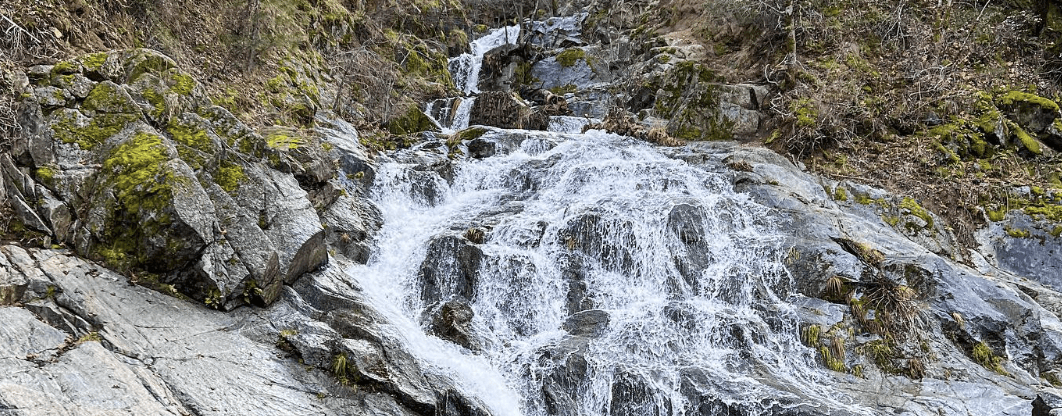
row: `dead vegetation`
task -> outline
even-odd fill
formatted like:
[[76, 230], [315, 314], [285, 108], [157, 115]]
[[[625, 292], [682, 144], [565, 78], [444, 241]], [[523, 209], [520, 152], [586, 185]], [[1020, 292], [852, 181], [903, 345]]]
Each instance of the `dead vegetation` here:
[[658, 145], [671, 147], [684, 145], [684, 142], [671, 136], [662, 128], [647, 129], [636, 121], [634, 117], [622, 108], [614, 107], [607, 113], [605, 118], [599, 123], [592, 123], [584, 126], [583, 131], [594, 129], [604, 130], [611, 133], [632, 137]]
[[982, 115], [979, 105], [986, 95], [996, 96], [1015, 90], [1059, 101], [1061, 68], [1057, 58], [1062, 33], [1051, 28], [1062, 23], [1058, 10], [1047, 10], [1051, 2], [1032, 2], [1034, 7], [1021, 7], [1015, 2], [954, 1], [768, 0], [708, 1], [673, 0], [661, 2], [659, 34], [678, 29], [687, 31], [709, 51], [705, 63], [729, 82], [750, 82], [771, 85], [774, 92], [766, 105], [770, 118], [763, 141], [769, 146], [806, 163], [812, 169], [833, 178], [851, 180], [911, 196], [944, 217], [964, 246], [974, 246], [973, 231], [985, 223], [985, 207], [1005, 205], [1010, 190], [1022, 186], [1056, 188], [1062, 160], [1051, 150], [1035, 156], [1015, 149], [1005, 136], [987, 155], [955, 154], [933, 129], [954, 123], [968, 123]]
[[[138, 47], [156, 49], [171, 57], [203, 84], [216, 103], [227, 108], [244, 121], [257, 126], [312, 123], [313, 111], [329, 108], [365, 129], [378, 129], [389, 117], [404, 114], [407, 104], [446, 93], [449, 86], [445, 57], [465, 46], [476, 20], [467, 15], [464, 2], [453, 0], [434, 1], [416, 0], [253, 0], [225, 1], [221, 0], [157, 2], [138, 0], [69, 1], [51, 0], [9, 0], [0, 14], [0, 60], [8, 68], [54, 63], [87, 53]], [[474, 16], [486, 18], [488, 12], [500, 18], [511, 12], [515, 17], [518, 3], [477, 10]], [[5, 100], [12, 94], [5, 90]]]

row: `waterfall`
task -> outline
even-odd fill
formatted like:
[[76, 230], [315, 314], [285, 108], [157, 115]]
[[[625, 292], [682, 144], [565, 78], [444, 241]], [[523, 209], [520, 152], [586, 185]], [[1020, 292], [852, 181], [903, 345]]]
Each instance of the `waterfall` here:
[[[413, 148], [382, 165], [371, 195], [385, 216], [376, 251], [368, 263], [350, 270], [375, 306], [389, 316], [415, 353], [430, 369], [453, 377], [465, 392], [484, 401], [494, 415], [547, 415], [551, 406], [571, 406], [566, 411], [582, 415], [656, 414], [669, 415], [697, 414], [698, 400], [717, 400], [712, 406], [737, 406], [754, 415], [791, 402], [866, 413], [843, 404], [837, 392], [821, 387], [826, 376], [811, 350], [800, 344], [793, 306], [793, 282], [783, 266], [782, 236], [773, 233], [768, 210], [733, 190], [724, 176], [667, 156], [645, 143], [597, 131], [578, 134], [491, 130], [482, 139], [495, 142], [501, 155], [458, 163], [451, 182], [436, 174], [427, 175], [413, 160], [438, 147]], [[481, 350], [475, 352], [426, 334], [425, 318], [432, 306], [424, 300], [419, 266], [440, 263], [428, 247], [435, 237], [460, 234], [471, 226], [488, 230], [469, 303], [475, 314], [471, 325], [483, 339]]]
[[520, 25], [494, 29], [485, 35], [471, 42], [470, 52], [450, 59], [449, 68], [456, 86], [467, 95], [478, 93], [479, 72], [481, 68], [484, 55], [491, 50], [506, 44], [512, 44], [516, 42], [520, 33]]
[[474, 104], [476, 97], [466, 97], [460, 98], [454, 97], [434, 100], [427, 105], [424, 112], [440, 129], [443, 134], [452, 134], [468, 127], [470, 118], [471, 109]]
[[[783, 265], [783, 237], [773, 230], [770, 211], [732, 189], [728, 178], [712, 169], [685, 162], [643, 142], [598, 131], [579, 134], [592, 118], [552, 117], [548, 132], [491, 129], [480, 138], [494, 147], [448, 168], [453, 150], [431, 142], [392, 154], [379, 168], [370, 195], [383, 214], [384, 223], [369, 263], [348, 270], [375, 308], [383, 312], [427, 371], [452, 378], [462, 392], [483, 402], [493, 416], [614, 415], [760, 414], [798, 406], [871, 414], [828, 385], [831, 376], [816, 361], [816, 353], [799, 342], [794, 283]], [[517, 38], [519, 26], [497, 29], [472, 42], [471, 51], [449, 61], [454, 81], [465, 94], [475, 95], [484, 54]], [[472, 310], [470, 342], [462, 345], [435, 336], [435, 317], [444, 302], [457, 302]], [[474, 98], [450, 98], [427, 104], [426, 111], [448, 134], [466, 127]], [[484, 238], [469, 237], [469, 230], [479, 230]], [[463, 143], [460, 154], [473, 154]]]
[[[462, 99], [454, 113], [454, 116], [451, 125], [447, 127], [450, 133], [458, 131], [467, 128], [469, 125], [471, 110], [474, 104], [476, 97], [467, 97]], [[447, 132], [445, 129], [443, 133]]]
[[464, 93], [466, 97], [454, 97], [435, 100], [426, 105], [424, 111], [440, 129], [443, 134], [452, 134], [468, 127], [472, 107], [475, 101], [474, 94], [481, 92], [478, 88], [479, 76], [485, 54], [498, 47], [516, 42], [520, 33], [520, 26], [516, 25], [492, 30], [485, 35], [475, 40], [470, 43], [470, 52], [449, 59], [448, 66], [453, 80], [458, 89]]

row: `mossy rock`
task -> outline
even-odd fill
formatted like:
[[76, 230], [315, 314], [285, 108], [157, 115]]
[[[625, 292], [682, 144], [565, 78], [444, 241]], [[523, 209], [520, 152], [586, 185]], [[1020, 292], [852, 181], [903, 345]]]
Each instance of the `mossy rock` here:
[[92, 111], [98, 113], [139, 113], [139, 109], [126, 89], [110, 81], [105, 81], [98, 84], [90, 91], [88, 95], [82, 103], [81, 107], [83, 110]]
[[168, 57], [156, 51], [142, 48], [123, 51], [121, 61], [124, 62], [125, 73], [126, 77], [123, 81], [128, 84], [134, 82], [142, 75], [148, 73], [159, 74], [177, 66], [175, 61]]
[[997, 95], [995, 101], [998, 107], [1002, 110], [1018, 125], [1024, 130], [1035, 136], [1045, 132], [1058, 117], [1062, 115], [1058, 104], [1053, 100], [1031, 93], [1019, 91], [1010, 91]]
[[[96, 224], [99, 228], [96, 232], [98, 240], [88, 254], [106, 263], [110, 267], [119, 271], [140, 270], [166, 273], [182, 266], [191, 260], [202, 241], [186, 237], [191, 233], [171, 227], [186, 228], [174, 222], [174, 187], [189, 179], [178, 176], [168, 163], [175, 157], [173, 149], [167, 145], [162, 137], [152, 132], [139, 131], [120, 142], [106, 154], [100, 180], [110, 191], [97, 193], [97, 204], [106, 204], [108, 214], [103, 224]], [[113, 202], [107, 203], [99, 198], [113, 197]]]
[[657, 90], [653, 110], [657, 117], [669, 119], [666, 132], [672, 137], [683, 140], [733, 140], [733, 122], [724, 117], [720, 109], [720, 94], [717, 83], [723, 81], [715, 73], [703, 65], [688, 61], [684, 61], [677, 64], [667, 73], [650, 83]]
[[99, 114], [95, 117], [88, 117], [76, 110], [68, 109], [61, 109], [52, 114], [52, 119], [49, 125], [53, 137], [64, 143], [75, 143], [83, 150], [90, 150], [123, 130], [126, 126], [139, 118], [137, 115], [125, 113], [107, 114]]
[[404, 114], [389, 121], [386, 126], [387, 130], [394, 135], [410, 135], [422, 132], [429, 131], [439, 132], [439, 130], [435, 123], [415, 105], [411, 105]]
[[562, 67], [566, 68], [573, 67], [580, 60], [586, 60], [586, 52], [580, 48], [571, 48], [563, 51], [558, 54], [555, 59]]

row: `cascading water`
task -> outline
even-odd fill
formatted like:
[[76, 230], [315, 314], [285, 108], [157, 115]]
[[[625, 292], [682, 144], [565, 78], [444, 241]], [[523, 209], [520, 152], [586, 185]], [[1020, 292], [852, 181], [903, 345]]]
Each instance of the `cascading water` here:
[[474, 94], [479, 93], [479, 75], [485, 54], [499, 46], [516, 43], [520, 34], [520, 26], [516, 25], [492, 30], [485, 35], [471, 42], [469, 52], [448, 60], [448, 66], [455, 84], [466, 96], [440, 99], [427, 104], [424, 112], [439, 126], [443, 134], [450, 134], [468, 127], [469, 123], [471, 110], [475, 100]]
[[520, 35], [520, 26], [516, 25], [491, 30], [489, 33], [471, 42], [470, 47], [470, 52], [450, 59], [448, 65], [456, 86], [467, 95], [478, 93], [479, 75], [482, 65], [483, 58], [486, 53], [502, 45], [515, 43]]
[[[598, 131], [577, 134], [589, 120], [570, 117], [551, 120], [551, 132], [489, 130], [481, 139], [497, 147], [482, 159], [468, 159], [447, 170], [447, 147], [432, 143], [399, 152], [380, 168], [371, 194], [385, 217], [370, 263], [349, 270], [375, 307], [386, 314], [413, 352], [432, 371], [449, 375], [463, 392], [482, 401], [493, 415], [640, 415], [761, 414], [799, 406], [867, 414], [822, 383], [829, 377], [815, 361], [815, 352], [799, 343], [791, 281], [782, 263], [781, 237], [772, 231], [768, 210], [733, 190], [725, 175], [666, 155], [644, 143]], [[495, 30], [472, 43], [472, 52], [450, 60], [455, 82], [467, 94], [475, 93], [483, 54], [517, 37], [518, 26]], [[431, 317], [441, 303], [456, 299], [471, 308], [475, 347], [469, 349], [431, 335]], [[448, 101], [446, 131], [467, 127], [467, 117]], [[463, 234], [473, 227], [486, 231], [482, 242]], [[447, 237], [461, 247], [435, 245]], [[479, 253], [473, 263], [460, 259], [470, 253]]]
[[594, 123], [599, 123], [601, 120], [584, 117], [562, 116], [551, 116], [549, 122], [548, 131], [560, 133], [581, 133], [583, 128], [588, 125]]
[[452, 134], [457, 131], [467, 128], [469, 125], [471, 109], [474, 104], [476, 97], [465, 97], [461, 98], [448, 98], [438, 99], [428, 104], [424, 112], [439, 126], [443, 134]]
[[[726, 177], [666, 156], [647, 144], [594, 130], [582, 135], [516, 131], [491, 131], [483, 137], [509, 153], [458, 164], [451, 183], [410, 163], [386, 163], [378, 176], [373, 195], [385, 217], [378, 250], [368, 265], [351, 270], [379, 309], [390, 315], [417, 355], [433, 369], [453, 376], [467, 393], [483, 400], [495, 415], [556, 415], [556, 406], [569, 406], [566, 412], [583, 415], [655, 414], [668, 415], [701, 414], [702, 409], [738, 409], [752, 415], [797, 403], [834, 409], [848, 407], [817, 381], [824, 376], [811, 351], [799, 343], [792, 305], [787, 302], [792, 284], [782, 264], [781, 237], [772, 233], [767, 210], [732, 190]], [[471, 226], [489, 228], [472, 292], [473, 327], [484, 340], [477, 353], [425, 334], [424, 317], [432, 306], [423, 300], [419, 266], [446, 261], [427, 257], [434, 237], [460, 234]], [[411, 149], [406, 155], [423, 154], [428, 149]]]

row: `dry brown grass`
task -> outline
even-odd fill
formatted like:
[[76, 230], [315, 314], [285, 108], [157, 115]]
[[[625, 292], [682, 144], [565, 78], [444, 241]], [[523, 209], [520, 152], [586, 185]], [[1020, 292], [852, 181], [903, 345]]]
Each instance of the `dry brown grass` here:
[[[1048, 38], [1036, 37], [1039, 16], [1033, 11], [1017, 9], [1005, 2], [923, 2], [852, 0], [753, 0], [719, 1], [668, 0], [661, 3], [661, 34], [671, 30], [688, 31], [709, 52], [705, 64], [731, 82], [770, 84], [775, 92], [767, 102], [769, 147], [793, 155], [815, 171], [835, 179], [848, 179], [919, 199], [925, 207], [943, 216], [963, 246], [974, 247], [973, 231], [985, 223], [981, 206], [1006, 204], [1007, 189], [1020, 185], [1049, 186], [1047, 174], [1062, 167], [1057, 157], [1024, 158], [1002, 151], [989, 160], [991, 171], [975, 175], [983, 161], [965, 160], [953, 165], [933, 147], [935, 138], [928, 135], [929, 119], [945, 121], [971, 117], [980, 93], [994, 90], [1035, 89], [1040, 96], [1054, 97], [1062, 92], [1058, 66], [1048, 52]], [[784, 13], [790, 3], [798, 7], [792, 15]]]
[[[270, 95], [269, 81], [290, 74], [292, 66], [312, 72], [310, 78], [318, 79], [318, 73], [329, 74], [329, 87], [313, 85], [323, 92], [313, 108], [331, 108], [369, 130], [415, 101], [445, 91], [439, 82], [422, 73], [410, 74], [403, 65], [411, 47], [445, 53], [448, 45], [438, 39], [464, 31], [474, 23], [465, 14], [463, 1], [389, 0], [346, 1], [342, 0], [222, 0], [153, 2], [145, 0], [8, 0], [0, 14], [0, 34], [14, 34], [0, 37], [0, 61], [10, 61], [12, 67], [41, 63], [48, 64], [90, 52], [139, 47], [154, 48], [169, 56], [201, 82], [208, 94], [248, 123], [260, 126], [294, 122], [280, 103], [290, 102], [284, 94]], [[476, 15], [513, 13], [520, 8], [508, 5], [478, 10]]]

